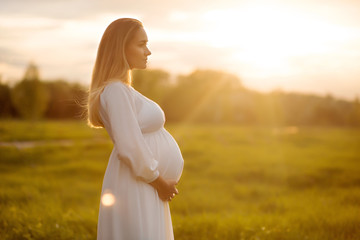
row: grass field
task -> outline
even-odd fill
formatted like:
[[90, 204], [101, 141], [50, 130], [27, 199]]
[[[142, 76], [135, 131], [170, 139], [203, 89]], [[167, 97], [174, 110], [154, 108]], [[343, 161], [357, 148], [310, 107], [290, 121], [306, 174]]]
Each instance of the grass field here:
[[[317, 240], [360, 239], [360, 129], [338, 128], [318, 128], [304, 127], [284, 129], [249, 126], [183, 125], [179, 124], [166, 126], [178, 141], [185, 160], [185, 166], [182, 178], [178, 186], [180, 194], [170, 203], [176, 240], [229, 239], [266, 239], [270, 240], [301, 239]], [[73, 121], [46, 121], [42, 122], [0, 121], [0, 173], [0, 239], [95, 239], [98, 208], [102, 179], [112, 147], [112, 144], [104, 130], [89, 129], [83, 122]], [[25, 143], [12, 145], [7, 143], [16, 141]]]

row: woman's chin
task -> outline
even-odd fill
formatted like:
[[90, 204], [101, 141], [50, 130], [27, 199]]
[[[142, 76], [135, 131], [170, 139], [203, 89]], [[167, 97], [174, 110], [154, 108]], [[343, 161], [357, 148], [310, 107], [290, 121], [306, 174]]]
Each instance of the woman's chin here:
[[139, 70], [143, 69], [146, 69], [147, 67], [146, 63], [145, 65], [133, 67], [132, 69], [141, 69]]

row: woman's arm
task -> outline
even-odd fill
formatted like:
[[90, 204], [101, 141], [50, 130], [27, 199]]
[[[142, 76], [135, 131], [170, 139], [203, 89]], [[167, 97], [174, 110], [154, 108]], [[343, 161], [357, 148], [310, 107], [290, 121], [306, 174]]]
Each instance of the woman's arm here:
[[112, 138], [115, 147], [117, 151], [117, 158], [127, 164], [130, 168], [135, 177], [139, 178], [148, 183], [159, 177], [158, 162], [154, 157], [145, 140], [140, 129], [135, 111], [135, 103], [130, 88], [123, 83], [119, 82], [120, 83], [114, 83], [108, 88], [104, 90], [101, 100], [103, 105], [105, 106], [107, 116], [108, 116]]

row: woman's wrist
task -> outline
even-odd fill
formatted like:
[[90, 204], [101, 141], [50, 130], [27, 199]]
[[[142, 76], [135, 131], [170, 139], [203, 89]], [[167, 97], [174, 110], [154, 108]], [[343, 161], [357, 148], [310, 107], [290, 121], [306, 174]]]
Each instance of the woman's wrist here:
[[160, 176], [153, 181], [149, 183], [152, 186], [156, 189], [162, 188], [167, 185], [166, 181], [159, 175]]

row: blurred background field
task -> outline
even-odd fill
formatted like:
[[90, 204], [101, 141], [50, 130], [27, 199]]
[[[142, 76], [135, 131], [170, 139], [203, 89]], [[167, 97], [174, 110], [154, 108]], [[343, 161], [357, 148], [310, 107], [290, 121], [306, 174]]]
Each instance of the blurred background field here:
[[[166, 127], [176, 138], [184, 155], [185, 166], [182, 178], [178, 186], [180, 193], [171, 203], [171, 207], [175, 238], [179, 240], [204, 239], [342, 239], [360, 239], [360, 129], [356, 128], [331, 126], [325, 127], [306, 126], [302, 127], [274, 127], [254, 125], [243, 126], [228, 124], [169, 123]], [[11, 120], [2, 120], [0, 126], [0, 186], [0, 239], [95, 239], [98, 208], [102, 179], [112, 147], [112, 143], [104, 130], [88, 128], [82, 120], [39, 120], [35, 121]]]
[[[133, 71], [133, 86], [144, 95], [157, 102], [164, 111], [167, 119], [166, 127], [179, 143], [185, 160], [184, 172], [178, 187], [180, 193], [171, 203], [174, 232], [176, 240], [240, 239], [247, 240], [267, 239], [271, 240], [292, 239], [331, 240], [336, 239], [353, 240], [360, 238], [360, 102], [357, 96], [352, 100], [338, 99], [329, 94], [324, 96], [278, 90], [262, 93], [245, 87], [237, 76], [222, 71], [198, 69], [187, 75], [179, 75], [174, 82], [166, 71], [159, 69]], [[112, 147], [112, 143], [104, 129], [91, 129], [86, 124], [84, 110], [81, 106], [86, 100], [86, 86], [61, 80], [43, 81], [35, 64], [30, 63], [22, 79], [13, 85], [0, 83], [0, 239], [95, 239], [98, 209], [102, 180]]]

